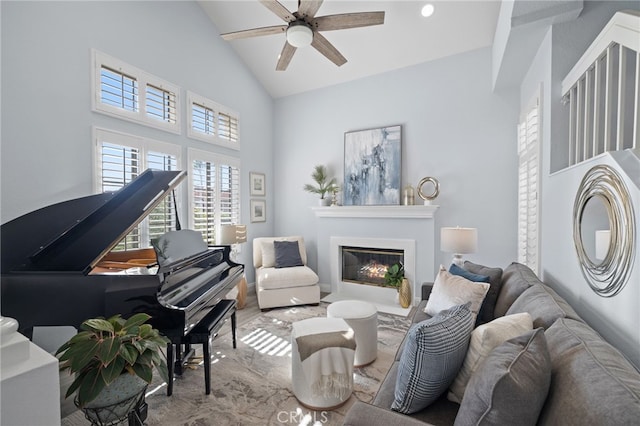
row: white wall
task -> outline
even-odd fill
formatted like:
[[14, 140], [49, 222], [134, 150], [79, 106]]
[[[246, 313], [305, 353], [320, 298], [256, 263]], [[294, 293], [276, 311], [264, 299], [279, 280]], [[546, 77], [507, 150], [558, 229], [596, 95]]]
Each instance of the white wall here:
[[[479, 252], [466, 258], [487, 264], [505, 266], [516, 257], [516, 143], [517, 103], [491, 93], [491, 50], [486, 48], [320, 90], [280, 99], [275, 102], [274, 174], [276, 219], [275, 234], [301, 234], [306, 238], [311, 263], [314, 268], [324, 268], [329, 266], [315, 264], [317, 253], [316, 219], [310, 207], [317, 205], [316, 196], [302, 191], [303, 183], [311, 183], [310, 175], [315, 164], [325, 164], [341, 183], [343, 179], [344, 132], [396, 124], [402, 124], [402, 181], [416, 186], [423, 176], [435, 176], [440, 182], [441, 194], [433, 203], [440, 205], [435, 218], [436, 239], [435, 264], [450, 263], [451, 254], [439, 252], [439, 228], [445, 226], [460, 226], [477, 227], [479, 231]], [[408, 222], [397, 234], [405, 236], [413, 232]], [[435, 277], [417, 276], [417, 282], [430, 281]]]
[[[566, 124], [568, 120], [567, 107], [561, 104], [560, 82], [616, 11], [640, 7], [637, 2], [587, 2], [580, 17], [572, 22], [554, 25], [547, 34], [520, 88], [521, 105], [529, 99], [540, 82], [543, 87], [542, 154], [543, 158], [541, 230], [542, 278], [570, 303], [583, 318], [610, 342], [620, 349], [636, 366], [640, 366], [640, 285], [640, 253], [636, 250], [635, 266], [629, 281], [621, 293], [611, 298], [602, 298], [591, 290], [581, 273], [573, 242], [573, 205], [580, 181], [589, 168], [599, 163], [608, 164], [619, 170], [615, 162], [608, 156], [601, 156], [579, 165], [558, 172], [559, 165], [566, 159], [568, 132]], [[640, 193], [626, 175], [626, 182], [636, 206], [640, 204]], [[640, 235], [640, 224], [636, 216], [636, 235]]]
[[[196, 2], [2, 2], [2, 98], [1, 223], [33, 210], [63, 200], [89, 195], [93, 190], [93, 167], [91, 129], [93, 125], [182, 145], [184, 165], [188, 146], [241, 157], [242, 187], [248, 188], [248, 171], [259, 171], [271, 176], [272, 129], [273, 101], [232, 50], [220, 37], [209, 19]], [[183, 105], [182, 135], [176, 135], [92, 112], [90, 101], [90, 48], [95, 48], [134, 66], [180, 86], [183, 102], [188, 89], [238, 111], [240, 118], [241, 153], [186, 138], [186, 113]], [[271, 220], [264, 224], [255, 224], [249, 228], [249, 237], [271, 234]], [[242, 219], [249, 224], [249, 195], [242, 199]], [[251, 264], [250, 248], [245, 245], [240, 259], [247, 265]], [[273, 194], [272, 181], [267, 180], [267, 194]], [[247, 267], [249, 281], [253, 281], [253, 268]]]

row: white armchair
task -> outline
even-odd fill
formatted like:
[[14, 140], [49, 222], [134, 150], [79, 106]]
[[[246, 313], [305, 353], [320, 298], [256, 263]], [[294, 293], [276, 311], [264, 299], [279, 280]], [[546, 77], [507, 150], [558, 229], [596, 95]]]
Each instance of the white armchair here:
[[[303, 236], [291, 236], [289, 237], [261, 237], [253, 239], [253, 262], [255, 269], [257, 298], [260, 309], [308, 304], [318, 304], [320, 300], [319, 278], [315, 272], [307, 266], [307, 259]], [[283, 262], [283, 250], [276, 251], [274, 242], [298, 242], [298, 261], [293, 263], [299, 266], [288, 266], [287, 262]], [[281, 250], [282, 244], [278, 244]]]

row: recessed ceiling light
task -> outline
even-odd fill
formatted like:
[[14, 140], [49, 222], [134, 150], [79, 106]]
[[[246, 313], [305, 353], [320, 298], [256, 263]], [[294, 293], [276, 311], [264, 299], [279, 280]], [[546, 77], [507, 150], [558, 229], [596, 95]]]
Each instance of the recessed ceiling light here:
[[434, 12], [434, 6], [431, 4], [427, 4], [422, 8], [421, 13], [423, 17], [427, 17], [431, 16]]

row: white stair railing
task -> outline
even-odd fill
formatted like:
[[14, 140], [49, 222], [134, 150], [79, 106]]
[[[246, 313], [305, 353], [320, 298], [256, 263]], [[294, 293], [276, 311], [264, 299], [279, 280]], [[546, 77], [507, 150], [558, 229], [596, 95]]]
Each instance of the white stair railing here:
[[640, 114], [640, 11], [624, 11], [616, 13], [562, 82], [563, 101], [569, 103], [570, 117], [568, 166], [582, 162], [605, 152], [640, 148], [640, 131], [639, 127]]

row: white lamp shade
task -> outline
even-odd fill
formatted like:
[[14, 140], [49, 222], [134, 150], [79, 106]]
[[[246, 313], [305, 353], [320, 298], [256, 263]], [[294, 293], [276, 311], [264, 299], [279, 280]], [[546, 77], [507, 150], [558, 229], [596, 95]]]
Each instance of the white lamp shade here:
[[221, 225], [221, 236], [219, 244], [226, 245], [236, 244], [243, 243], [247, 241], [246, 225]]
[[605, 259], [609, 249], [611, 234], [611, 230], [595, 230], [595, 253], [596, 259], [601, 260]]
[[286, 32], [286, 38], [288, 43], [296, 48], [301, 47], [307, 46], [311, 44], [313, 40], [313, 31], [307, 26], [303, 24], [299, 24], [297, 25], [290, 25]]
[[441, 230], [441, 250], [445, 252], [460, 254], [473, 253], [477, 251], [477, 228], [442, 227]]

